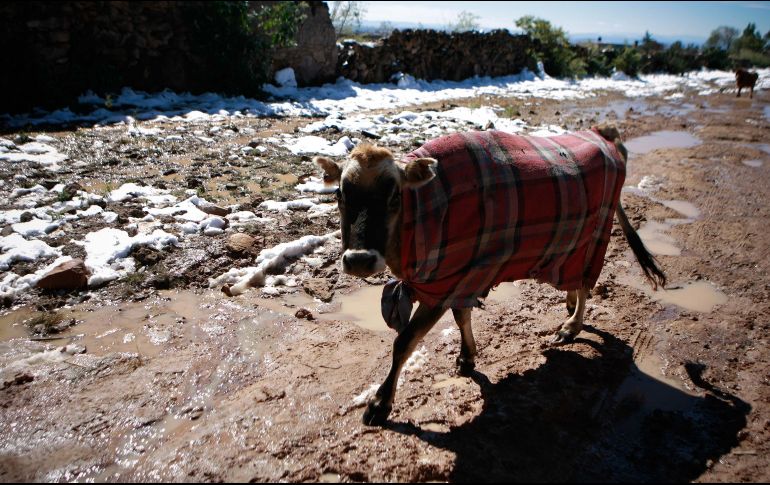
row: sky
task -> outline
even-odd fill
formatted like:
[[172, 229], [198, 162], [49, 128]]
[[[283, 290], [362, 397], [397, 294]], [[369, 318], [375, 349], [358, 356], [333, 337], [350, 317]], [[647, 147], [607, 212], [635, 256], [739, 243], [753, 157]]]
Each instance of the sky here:
[[479, 16], [479, 23], [483, 29], [506, 28], [515, 29], [514, 20], [525, 15], [532, 15], [548, 20], [554, 25], [560, 27], [573, 37], [580, 34], [601, 34], [607, 36], [627, 36], [631, 39], [639, 38], [648, 30], [653, 36], [706, 39], [712, 30], [722, 25], [732, 26], [742, 31], [749, 22], [754, 22], [762, 35], [770, 30], [770, 1], [642, 2], [555, 1], [551, 2], [539, 1], [518, 2], [506, 1], [477, 1], [473, 2], [445, 1], [367, 1], [364, 19], [368, 22], [407, 22], [422, 23], [425, 27], [445, 26], [456, 21], [460, 12], [467, 11]]

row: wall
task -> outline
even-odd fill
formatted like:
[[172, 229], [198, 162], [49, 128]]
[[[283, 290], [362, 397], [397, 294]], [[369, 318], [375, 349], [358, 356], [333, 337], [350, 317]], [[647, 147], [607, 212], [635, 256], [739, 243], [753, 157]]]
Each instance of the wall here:
[[[206, 52], [208, 39], [195, 31], [194, 24], [205, 25], [204, 29], [225, 27], [204, 14], [210, 11], [212, 3], [196, 1], [92, 1], [9, 1], [0, 3], [0, 44], [4, 49], [0, 82], [0, 113], [28, 110], [36, 106], [52, 108], [69, 104], [89, 89], [98, 92], [118, 91], [124, 86], [147, 91], [171, 90], [196, 92], [215, 91], [255, 95], [261, 86], [242, 86], [249, 78], [248, 71], [258, 64], [260, 59], [246, 59], [237, 52], [226, 54]], [[297, 32], [297, 47], [277, 50], [273, 56], [272, 69], [294, 66], [300, 85], [318, 84], [335, 79], [337, 51], [334, 33], [326, 4], [319, 1], [309, 2], [307, 16]], [[252, 9], [271, 2], [251, 2]], [[220, 36], [212, 31], [211, 37]]]
[[[171, 90], [197, 92], [211, 91], [252, 96], [258, 93], [261, 84], [254, 82], [253, 67], [271, 53], [255, 56], [238, 50], [222, 51], [211, 39], [225, 39], [223, 46], [239, 45], [237, 36], [227, 38], [234, 30], [214, 16], [204, 14], [214, 7], [225, 5], [198, 1], [68, 1], [8, 1], [0, 3], [0, 43], [4, 48], [0, 81], [0, 113], [29, 110], [34, 107], [55, 108], [73, 104], [78, 96], [91, 89], [99, 93], [119, 91], [124, 86], [147, 91]], [[416, 30], [395, 31], [372, 47], [354, 43], [346, 44], [338, 49], [326, 2], [311, 1], [304, 21], [297, 32], [297, 47], [274, 50], [269, 68], [274, 72], [285, 67], [293, 67], [300, 86], [330, 82], [341, 76], [363, 83], [388, 82], [396, 72], [404, 72], [421, 79], [459, 80], [474, 76], [496, 76], [517, 73], [525, 67], [535, 68], [527, 53], [531, 41], [525, 36], [515, 36], [503, 31], [452, 34], [434, 31]], [[274, 1], [249, 2], [252, 10]]]
[[410, 74], [416, 78], [430, 80], [438, 79], [460, 80], [475, 76], [499, 76], [518, 73], [525, 67], [535, 70], [534, 61], [526, 54], [532, 43], [527, 36], [510, 34], [506, 31], [500, 30], [487, 33], [466, 32], [462, 33], [449, 33], [430, 30], [406, 30], [394, 32], [388, 37], [371, 46], [355, 43], [346, 43], [342, 46], [338, 61], [338, 74], [347, 78], [362, 83], [379, 83], [389, 81], [395, 73], [401, 72]]

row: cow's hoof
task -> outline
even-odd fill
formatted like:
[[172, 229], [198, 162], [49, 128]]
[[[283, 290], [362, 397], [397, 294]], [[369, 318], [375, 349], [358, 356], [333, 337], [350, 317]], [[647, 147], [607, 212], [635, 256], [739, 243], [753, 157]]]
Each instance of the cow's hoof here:
[[468, 377], [472, 375], [474, 371], [475, 367], [475, 362], [472, 358], [470, 359], [459, 356], [456, 359], [457, 370], [456, 368], [457, 374], [464, 377]]
[[381, 426], [386, 422], [387, 418], [391, 411], [391, 406], [385, 405], [377, 398], [368, 404], [363, 416], [363, 423], [368, 426]]
[[552, 340], [551, 340], [550, 344], [555, 346], [558, 345], [563, 345], [567, 344], [572, 343], [577, 335], [577, 333], [572, 332], [568, 330], [559, 330]]

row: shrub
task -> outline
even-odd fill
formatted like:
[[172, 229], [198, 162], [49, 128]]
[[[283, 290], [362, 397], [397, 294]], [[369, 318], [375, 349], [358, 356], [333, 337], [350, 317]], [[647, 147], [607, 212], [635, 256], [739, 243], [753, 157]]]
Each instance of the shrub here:
[[613, 64], [616, 69], [623, 72], [629, 76], [634, 77], [638, 76], [641, 66], [641, 55], [634, 47], [626, 47], [622, 52], [615, 60]]

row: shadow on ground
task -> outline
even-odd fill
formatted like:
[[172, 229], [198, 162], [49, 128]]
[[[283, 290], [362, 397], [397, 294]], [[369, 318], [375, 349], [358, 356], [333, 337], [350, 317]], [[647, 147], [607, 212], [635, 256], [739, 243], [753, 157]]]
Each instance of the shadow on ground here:
[[[691, 395], [646, 375], [634, 365], [631, 347], [608, 333], [587, 326], [584, 331], [596, 334], [604, 341], [600, 344], [584, 339], [575, 340], [594, 347], [600, 354], [598, 358], [587, 358], [570, 350], [551, 349], [546, 351], [547, 363], [521, 375], [511, 374], [493, 385], [484, 374], [476, 372], [472, 378], [480, 386], [484, 401], [483, 411], [472, 421], [443, 433], [427, 431], [408, 423], [388, 423], [389, 430], [416, 436], [432, 445], [456, 453], [456, 460], [450, 477], [422, 477], [426, 479], [448, 479], [452, 481], [596, 481], [676, 482], [693, 480], [738, 443], [738, 432], [746, 426], [746, 417], [751, 407], [739, 398], [716, 388], [702, 379], [703, 365], [691, 363], [685, 366], [692, 382], [702, 390], [703, 397]], [[620, 392], [627, 379], [643, 380], [637, 389], [645, 389], [644, 395]]]

